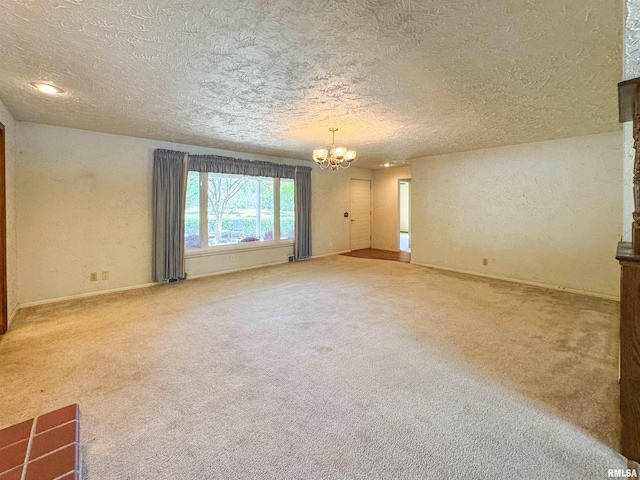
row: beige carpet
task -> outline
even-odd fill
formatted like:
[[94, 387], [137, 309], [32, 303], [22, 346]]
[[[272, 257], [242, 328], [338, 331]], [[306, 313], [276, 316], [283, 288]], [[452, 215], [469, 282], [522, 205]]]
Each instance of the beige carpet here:
[[0, 343], [1, 426], [77, 401], [81, 404], [84, 457], [88, 479], [345, 478], [604, 479], [609, 468], [626, 468], [626, 461], [616, 452], [620, 435], [617, 376], [618, 308], [616, 303], [559, 292], [431, 270], [402, 263], [337, 256], [24, 310]]

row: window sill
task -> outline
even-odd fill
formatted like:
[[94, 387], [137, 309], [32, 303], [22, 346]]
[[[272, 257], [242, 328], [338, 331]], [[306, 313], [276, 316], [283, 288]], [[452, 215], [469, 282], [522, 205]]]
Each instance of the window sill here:
[[185, 257], [190, 258], [205, 257], [210, 256], [249, 251], [288, 247], [289, 246], [293, 246], [293, 240], [280, 240], [278, 241], [259, 241], [207, 247], [203, 248], [197, 248], [185, 250]]

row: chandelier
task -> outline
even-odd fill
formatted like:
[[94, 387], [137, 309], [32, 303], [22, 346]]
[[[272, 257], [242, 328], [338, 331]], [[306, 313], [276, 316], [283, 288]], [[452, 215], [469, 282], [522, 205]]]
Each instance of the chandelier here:
[[330, 167], [333, 170], [337, 170], [339, 167], [347, 169], [356, 156], [356, 151], [347, 149], [343, 147], [335, 147], [335, 133], [339, 128], [331, 128], [329, 129], [332, 133], [332, 141], [330, 150], [322, 148], [313, 150], [313, 159], [324, 171]]

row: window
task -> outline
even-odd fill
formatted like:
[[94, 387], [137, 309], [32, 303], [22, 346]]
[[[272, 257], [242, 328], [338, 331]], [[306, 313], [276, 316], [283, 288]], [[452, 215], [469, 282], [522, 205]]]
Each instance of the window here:
[[197, 172], [188, 172], [186, 198], [185, 221], [185, 248], [200, 248], [200, 174]]
[[207, 173], [189, 172], [187, 183], [185, 222], [185, 248], [189, 249], [239, 243], [267, 241], [278, 239], [293, 239], [294, 211], [293, 180], [286, 179]]
[[294, 239], [294, 234], [295, 219], [294, 214], [294, 183], [292, 179], [280, 179], [280, 239]]

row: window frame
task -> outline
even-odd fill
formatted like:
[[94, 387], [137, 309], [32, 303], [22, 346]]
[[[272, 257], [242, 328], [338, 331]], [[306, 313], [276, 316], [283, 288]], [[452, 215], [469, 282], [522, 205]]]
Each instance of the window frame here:
[[[195, 173], [199, 175], [199, 224], [200, 247], [190, 248], [185, 248], [185, 257], [194, 257], [226, 254], [241, 251], [259, 250], [293, 245], [294, 239], [280, 239], [280, 177], [254, 177], [250, 175], [228, 174], [209, 172], [201, 172], [190, 170], [186, 174]], [[208, 216], [209, 211], [208, 198], [208, 178], [209, 174], [227, 178], [246, 177], [273, 181], [273, 239], [269, 240], [262, 239], [252, 242], [241, 242], [213, 245], [209, 245]]]

